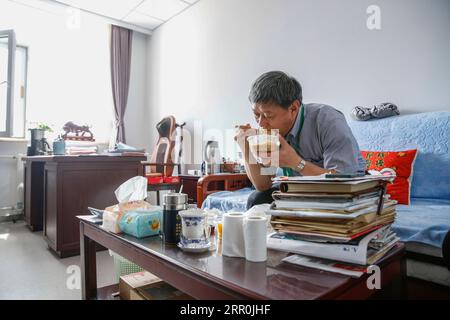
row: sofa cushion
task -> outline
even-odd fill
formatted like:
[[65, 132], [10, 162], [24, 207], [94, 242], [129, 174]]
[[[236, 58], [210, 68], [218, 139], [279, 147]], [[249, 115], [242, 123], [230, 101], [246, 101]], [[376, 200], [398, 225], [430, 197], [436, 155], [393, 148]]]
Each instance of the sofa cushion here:
[[450, 199], [450, 111], [443, 111], [406, 115], [362, 122], [354, 121], [348, 121], [361, 150], [383, 150], [398, 151], [408, 149], [418, 149], [418, 154], [414, 165], [413, 180], [411, 192], [411, 198]]
[[386, 168], [393, 170], [397, 176], [393, 182], [394, 183], [387, 186], [387, 193], [390, 194], [392, 199], [397, 200], [399, 204], [410, 205], [410, 193], [414, 161], [418, 150], [406, 150], [404, 151], [398, 151], [394, 152], [384, 151], [361, 151], [363, 157], [366, 161], [368, 170], [374, 170], [379, 172]]
[[223, 212], [235, 211], [240, 212], [245, 212], [246, 210], [247, 200], [250, 195], [255, 189], [251, 188], [245, 188], [235, 191], [220, 191], [209, 195], [205, 200], [202, 205], [202, 209], [217, 209]]
[[414, 242], [426, 244], [440, 248], [442, 248], [446, 236], [450, 229], [450, 200], [443, 200], [437, 201], [434, 199], [416, 199], [412, 198], [410, 206], [401, 205], [397, 205], [397, 216], [393, 228], [402, 241], [409, 242]]

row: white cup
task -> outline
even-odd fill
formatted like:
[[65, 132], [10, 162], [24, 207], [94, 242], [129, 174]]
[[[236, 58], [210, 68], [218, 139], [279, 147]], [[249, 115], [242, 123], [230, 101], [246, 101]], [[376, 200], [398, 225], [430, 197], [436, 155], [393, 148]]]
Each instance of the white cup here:
[[181, 218], [182, 226], [182, 236], [187, 240], [206, 240], [205, 229], [206, 218], [206, 214], [203, 210], [199, 209], [189, 209], [187, 210], [183, 210], [179, 212]]

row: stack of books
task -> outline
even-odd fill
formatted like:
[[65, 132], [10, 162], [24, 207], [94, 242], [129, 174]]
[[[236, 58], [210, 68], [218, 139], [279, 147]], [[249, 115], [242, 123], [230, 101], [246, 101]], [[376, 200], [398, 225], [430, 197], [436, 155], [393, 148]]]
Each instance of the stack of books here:
[[[274, 192], [271, 208], [267, 213], [271, 215], [271, 226], [276, 231], [268, 236], [268, 248], [285, 251], [316, 258], [314, 264], [324, 258], [323, 264], [331, 265], [329, 260], [363, 266], [373, 264], [384, 256], [399, 240], [390, 227], [396, 216], [395, 206], [397, 202], [384, 193], [384, 185], [396, 177], [378, 176], [366, 176], [355, 178], [347, 178], [303, 177], [279, 178], [274, 180], [280, 182], [280, 191]], [[285, 261], [306, 265], [306, 259], [309, 266], [313, 261], [304, 257], [288, 257]]]
[[66, 149], [66, 153], [69, 155], [88, 155], [97, 154], [97, 147], [89, 147], [85, 146], [87, 147], [67, 147]]

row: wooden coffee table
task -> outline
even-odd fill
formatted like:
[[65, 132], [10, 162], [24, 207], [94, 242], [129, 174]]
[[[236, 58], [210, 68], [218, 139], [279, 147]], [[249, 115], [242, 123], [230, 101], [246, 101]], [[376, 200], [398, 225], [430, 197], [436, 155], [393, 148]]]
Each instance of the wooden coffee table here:
[[80, 222], [81, 263], [82, 279], [82, 299], [98, 299], [104, 290], [97, 288], [96, 273], [96, 243], [108, 248], [159, 277], [171, 285], [197, 299], [336, 299], [366, 299], [376, 294], [384, 293], [393, 298], [403, 298], [406, 273], [403, 243], [397, 244], [378, 264], [381, 270], [381, 290], [370, 290], [365, 283], [369, 275], [365, 274], [360, 279], [310, 268], [297, 266], [281, 262], [287, 253], [268, 249], [268, 261], [261, 263], [253, 263], [241, 258], [234, 258], [222, 256], [219, 249], [203, 253], [186, 253], [172, 245], [165, 245], [159, 237], [139, 239], [126, 235], [118, 235], [108, 232], [91, 222], [90, 216], [79, 216]]

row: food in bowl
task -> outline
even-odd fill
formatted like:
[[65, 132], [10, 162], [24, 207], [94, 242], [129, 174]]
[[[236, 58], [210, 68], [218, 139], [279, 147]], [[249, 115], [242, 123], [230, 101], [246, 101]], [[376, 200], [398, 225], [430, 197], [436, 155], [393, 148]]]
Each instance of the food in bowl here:
[[280, 145], [279, 139], [277, 135], [267, 134], [260, 134], [252, 136], [247, 138], [249, 145], [250, 151], [259, 164], [268, 165], [267, 160], [271, 160], [272, 154], [274, 152], [278, 152]]

